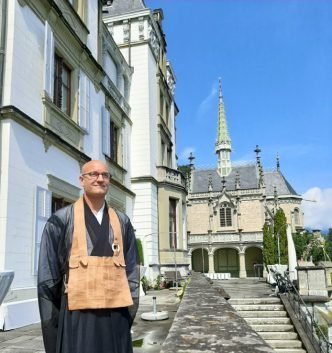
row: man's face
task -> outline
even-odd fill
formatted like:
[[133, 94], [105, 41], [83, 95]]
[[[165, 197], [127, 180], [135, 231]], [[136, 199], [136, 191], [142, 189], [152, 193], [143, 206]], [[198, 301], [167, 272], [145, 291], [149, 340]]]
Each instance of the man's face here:
[[80, 177], [80, 183], [84, 190], [84, 192], [88, 197], [95, 198], [104, 198], [107, 193], [109, 185], [109, 173], [106, 165], [99, 161], [91, 161], [83, 166], [82, 173]]

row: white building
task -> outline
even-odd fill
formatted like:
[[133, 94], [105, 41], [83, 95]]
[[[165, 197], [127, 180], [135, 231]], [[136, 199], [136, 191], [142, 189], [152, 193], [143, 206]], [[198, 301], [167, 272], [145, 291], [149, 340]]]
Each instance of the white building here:
[[0, 270], [14, 270], [15, 276], [11, 289], [0, 308], [0, 328], [9, 329], [39, 321], [36, 290], [38, 253], [42, 229], [51, 212], [78, 198], [80, 194], [79, 182], [80, 166], [91, 159], [101, 159], [107, 163], [112, 176], [109, 198], [112, 204], [132, 216], [134, 194], [131, 190], [130, 159], [130, 135], [132, 125], [128, 100], [132, 71], [102, 21], [102, 7], [107, 2], [98, 0], [78, 1], [9, 0], [0, 2], [1, 9], [0, 30], [0, 67], [0, 163], [1, 167], [0, 182]]
[[125, 58], [133, 69], [130, 97], [131, 117], [133, 122], [131, 146], [132, 176], [132, 189], [136, 195], [134, 207], [133, 224], [136, 230], [136, 236], [142, 240], [145, 265], [149, 268], [148, 277], [153, 280], [159, 273], [176, 267], [184, 271], [188, 268], [186, 229], [186, 208], [185, 199], [186, 195], [185, 180], [181, 173], [177, 170], [175, 148], [175, 120], [178, 110], [174, 100], [175, 76], [170, 63], [166, 60], [166, 42], [162, 27], [163, 14], [162, 10], [151, 11], [142, 0], [114, 0], [111, 6], [105, 7], [104, 16], [104, 21]]

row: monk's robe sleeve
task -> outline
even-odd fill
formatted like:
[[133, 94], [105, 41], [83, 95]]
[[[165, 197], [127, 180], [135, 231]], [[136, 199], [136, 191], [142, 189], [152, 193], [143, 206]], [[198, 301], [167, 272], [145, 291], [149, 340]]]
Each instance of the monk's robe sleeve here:
[[59, 259], [59, 252], [61, 247], [61, 243], [60, 239], [63, 238], [64, 228], [63, 223], [59, 217], [53, 215], [47, 222], [44, 229], [41, 241], [39, 258], [38, 275], [38, 298], [41, 321], [42, 332], [46, 353], [54, 353], [56, 349], [56, 344], [58, 329], [59, 313], [60, 311], [63, 279], [61, 260], [61, 256]]
[[140, 275], [140, 271], [138, 261], [138, 253], [136, 243], [135, 232], [128, 217], [125, 224], [125, 235], [124, 237], [126, 245], [125, 246], [125, 254], [126, 272], [129, 285], [132, 297], [134, 304], [129, 307], [129, 311], [131, 319], [131, 324], [132, 324], [136, 315], [138, 309], [139, 301], [139, 291]]

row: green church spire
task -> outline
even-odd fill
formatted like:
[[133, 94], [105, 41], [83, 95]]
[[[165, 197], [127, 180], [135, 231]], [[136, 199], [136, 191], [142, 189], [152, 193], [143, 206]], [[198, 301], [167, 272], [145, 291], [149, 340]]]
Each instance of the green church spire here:
[[231, 140], [228, 133], [226, 117], [222, 93], [221, 84], [221, 80], [219, 77], [219, 101], [218, 122], [218, 126], [216, 147], [215, 149], [218, 156], [218, 171], [221, 176], [228, 176], [231, 171], [231, 162], [230, 158], [231, 148]]
[[221, 80], [219, 77], [219, 104], [218, 125], [218, 129], [217, 144], [226, 143], [231, 144], [231, 141], [228, 132], [226, 117], [222, 93], [221, 84]]

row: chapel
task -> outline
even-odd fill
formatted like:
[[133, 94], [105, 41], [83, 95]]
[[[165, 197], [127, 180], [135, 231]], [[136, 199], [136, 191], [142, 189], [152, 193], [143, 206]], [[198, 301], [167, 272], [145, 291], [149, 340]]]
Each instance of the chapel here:
[[262, 249], [263, 245], [263, 227], [265, 222], [272, 223], [275, 211], [281, 206], [286, 216], [287, 223], [291, 225], [292, 232], [303, 230], [303, 214], [301, 210], [301, 198], [287, 180], [281, 171], [279, 157], [276, 158], [276, 167], [272, 170], [264, 169], [261, 159], [261, 151], [258, 144], [254, 151], [256, 155], [255, 162], [246, 164], [232, 164], [231, 157], [232, 146], [228, 130], [221, 85], [219, 81], [219, 102], [217, 140], [215, 146], [215, 150], [217, 157], [217, 166], [213, 168], [196, 168], [193, 162], [194, 156], [190, 155], [189, 172], [187, 178], [188, 195], [187, 200], [187, 216], [188, 252], [193, 270], [208, 273], [214, 273], [227, 274], [232, 277], [246, 278], [262, 275], [263, 265]]

